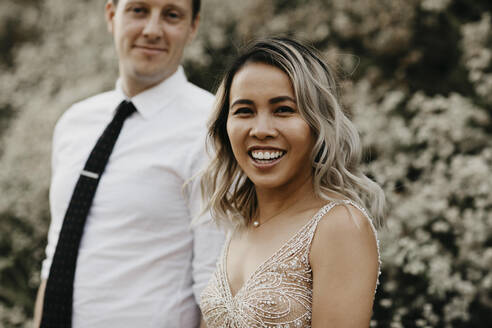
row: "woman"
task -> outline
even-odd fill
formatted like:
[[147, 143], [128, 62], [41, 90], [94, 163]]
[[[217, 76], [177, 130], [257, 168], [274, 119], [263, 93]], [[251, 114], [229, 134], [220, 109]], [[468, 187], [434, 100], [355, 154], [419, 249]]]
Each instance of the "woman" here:
[[225, 76], [217, 94], [216, 106], [210, 122], [209, 137], [216, 155], [205, 172], [202, 182], [202, 191], [215, 220], [231, 228], [216, 272], [202, 294], [201, 306], [205, 325], [210, 327], [368, 327], [379, 270], [379, 256], [377, 236], [369, 214], [380, 224], [383, 215], [384, 197], [380, 187], [360, 171], [361, 147], [356, 129], [343, 112], [339, 103], [333, 74], [315, 51], [291, 39], [272, 38], [255, 42], [237, 58]]

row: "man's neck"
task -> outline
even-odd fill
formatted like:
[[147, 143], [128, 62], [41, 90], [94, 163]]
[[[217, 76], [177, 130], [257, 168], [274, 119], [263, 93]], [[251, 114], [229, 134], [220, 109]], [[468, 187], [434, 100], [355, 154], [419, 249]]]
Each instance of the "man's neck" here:
[[152, 83], [147, 84], [139, 83], [132, 83], [122, 78], [122, 82], [121, 86], [123, 91], [128, 98], [131, 98], [153, 87], [162, 82], [163, 81], [159, 81]]
[[177, 68], [171, 73], [168, 72], [165, 76], [162, 75], [158, 77], [139, 77], [129, 76], [125, 74], [120, 75], [121, 82], [121, 86], [125, 94], [129, 99], [159, 84], [168, 79], [172, 76], [177, 72], [179, 68]]

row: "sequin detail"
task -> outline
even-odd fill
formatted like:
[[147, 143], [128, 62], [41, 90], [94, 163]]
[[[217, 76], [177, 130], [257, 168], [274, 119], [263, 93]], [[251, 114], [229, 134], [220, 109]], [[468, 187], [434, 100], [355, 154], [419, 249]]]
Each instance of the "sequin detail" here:
[[331, 202], [321, 208], [308, 222], [273, 254], [258, 267], [234, 296], [231, 294], [230, 285], [227, 277], [226, 258], [231, 237], [227, 238], [222, 254], [217, 264], [217, 268], [209, 283], [202, 293], [201, 298], [201, 305], [202, 314], [208, 328], [226, 327], [231, 328], [256, 327], [299, 328], [311, 327], [312, 289], [312, 271], [309, 261], [309, 254], [310, 248], [318, 222], [327, 213], [336, 205], [352, 205], [361, 211], [369, 221], [376, 238], [379, 258], [379, 242], [375, 228], [365, 209], [350, 200]]

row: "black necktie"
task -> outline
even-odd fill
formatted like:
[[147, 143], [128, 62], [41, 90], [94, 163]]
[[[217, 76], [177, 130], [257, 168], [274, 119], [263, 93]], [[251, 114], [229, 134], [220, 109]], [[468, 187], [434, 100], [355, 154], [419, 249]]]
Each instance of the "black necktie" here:
[[100, 178], [104, 170], [124, 122], [136, 109], [130, 101], [123, 101], [118, 107], [115, 115], [102, 134], [91, 152], [87, 161], [74, 189], [69, 205], [64, 218], [46, 286], [41, 327], [45, 328], [60, 327], [67, 328], [71, 327], [72, 315], [73, 284], [78, 251], [86, 219], [90, 209]]

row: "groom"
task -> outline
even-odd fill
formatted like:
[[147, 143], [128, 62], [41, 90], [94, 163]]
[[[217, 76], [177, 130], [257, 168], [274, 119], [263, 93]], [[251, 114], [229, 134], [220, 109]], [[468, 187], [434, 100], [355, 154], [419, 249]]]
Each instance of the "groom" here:
[[[199, 183], [195, 179], [183, 189], [183, 184], [195, 175], [204, 163], [205, 122], [213, 101], [212, 95], [188, 82], [180, 63], [185, 46], [195, 35], [199, 21], [200, 0], [109, 0], [105, 7], [107, 26], [113, 37], [118, 59], [120, 76], [114, 90], [100, 94], [75, 104], [64, 114], [56, 125], [53, 141], [52, 176], [50, 192], [51, 223], [36, 308], [35, 327], [42, 320], [42, 327], [154, 327], [197, 327], [201, 318], [198, 307], [199, 295], [213, 271], [223, 236], [208, 222], [190, 227], [190, 221], [200, 213]], [[102, 168], [97, 172], [87, 169], [93, 161]], [[82, 191], [76, 189], [85, 184], [87, 188]], [[110, 156], [106, 164], [101, 158]], [[72, 240], [80, 240], [75, 247]], [[68, 265], [72, 259], [76, 267]], [[75, 270], [71, 277], [66, 273]]]

